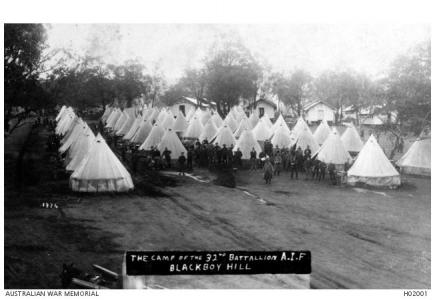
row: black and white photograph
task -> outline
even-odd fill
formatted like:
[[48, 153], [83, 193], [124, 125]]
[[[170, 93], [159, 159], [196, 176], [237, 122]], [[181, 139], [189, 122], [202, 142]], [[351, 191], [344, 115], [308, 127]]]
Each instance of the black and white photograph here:
[[3, 22], [4, 56], [4, 157], [4, 288], [7, 296], [42, 296], [49, 290], [70, 291], [60, 295], [97, 296], [101, 289], [394, 289], [415, 291], [413, 296], [427, 296], [431, 286], [431, 24], [422, 22], [345, 23], [335, 22], [237, 22], [147, 22], [145, 15], [142, 22]]

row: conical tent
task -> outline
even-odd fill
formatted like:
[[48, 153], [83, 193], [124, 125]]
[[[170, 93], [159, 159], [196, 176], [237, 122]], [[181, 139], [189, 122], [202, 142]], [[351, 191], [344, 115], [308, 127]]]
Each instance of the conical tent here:
[[217, 144], [221, 146], [225, 145], [228, 147], [232, 145], [234, 146], [236, 144], [236, 140], [229, 126], [225, 125], [223, 125], [218, 131], [215, 137], [212, 141], [214, 143], [219, 143]]
[[67, 108], [65, 105], [63, 105], [60, 110], [58, 114], [55, 119], [55, 121], [58, 121], [60, 119]]
[[190, 121], [191, 117], [192, 118], [196, 111], [194, 108], [192, 108], [187, 112], [186, 116], [186, 120], [189, 121]]
[[77, 117], [74, 112], [71, 111], [62, 118], [57, 125], [55, 130], [56, 134], [61, 135], [66, 135], [69, 131], [73, 129], [75, 123], [74, 122], [76, 121]]
[[287, 125], [287, 124], [281, 114], [280, 114], [276, 121], [275, 122], [272, 127], [273, 132], [274, 131], [282, 125], [288, 126]]
[[173, 130], [170, 129], [166, 130], [166, 131], [157, 147], [162, 153], [166, 147], [170, 152], [171, 150], [171, 158], [174, 159], [178, 159], [178, 158], [181, 154], [181, 152], [187, 153], [186, 149], [185, 148], [181, 142], [179, 138]]
[[195, 139], [199, 138], [204, 128], [201, 122], [197, 117], [193, 117], [189, 122], [189, 125], [183, 135], [184, 138], [190, 138]]
[[173, 115], [168, 113], [166, 116], [166, 117], [161, 124], [161, 127], [166, 130], [167, 129], [172, 129], [175, 122]]
[[140, 127], [142, 121], [142, 117], [139, 115], [134, 121], [130, 129], [129, 130], [123, 137], [124, 140], [129, 140], [133, 137]]
[[236, 128], [237, 130], [238, 125], [237, 121], [233, 118], [231, 114], [228, 114], [225, 119], [224, 122], [224, 124], [228, 126], [232, 132], [235, 132]]
[[121, 111], [118, 109], [114, 109], [109, 116], [106, 121], [105, 126], [107, 128], [112, 128], [115, 124], [117, 120], [120, 116], [121, 115]]
[[352, 185], [359, 183], [376, 186], [398, 186], [401, 182], [400, 175], [398, 172], [390, 162], [377, 142], [375, 137], [371, 135], [358, 155], [356, 160], [348, 172], [348, 178], [347, 182]]
[[101, 118], [101, 120], [104, 124], [110, 115], [113, 109], [112, 107], [108, 106], [106, 106], [105, 110]]
[[156, 124], [154, 124], [151, 130], [151, 131], [143, 143], [139, 148], [139, 150], [150, 150], [151, 148], [152, 147], [157, 146], [160, 142], [164, 134], [164, 129], [159, 126], [157, 122]]
[[252, 113], [251, 114], [248, 119], [249, 119], [252, 128], [256, 128], [255, 127], [259, 121], [259, 119], [257, 115], [258, 114]]
[[237, 129], [234, 134], [235, 138], [239, 138], [244, 130], [252, 130], [251, 124], [247, 118], [242, 118], [239, 123], [239, 125]]
[[257, 124], [252, 131], [253, 131], [254, 137], [255, 137], [257, 141], [264, 141], [270, 138], [272, 133], [271, 134], [270, 130], [265, 123], [263, 119], [261, 119]]
[[330, 127], [329, 126], [325, 120], [323, 120], [319, 125], [315, 131], [314, 133], [314, 137], [318, 144], [321, 145], [323, 144], [328, 137], [331, 131]]
[[112, 128], [113, 131], [116, 132], [123, 126], [126, 121], [127, 121], [128, 117], [127, 113], [123, 112], [122, 112], [120, 116], [113, 127]]
[[406, 153], [397, 161], [397, 165], [400, 166], [401, 173], [409, 174], [431, 176], [431, 138], [418, 139], [414, 142]]
[[146, 139], [150, 133], [152, 129], [152, 126], [149, 121], [145, 120], [143, 120], [139, 128], [135, 134], [130, 140], [130, 142], [137, 144], [142, 144]]
[[75, 127], [74, 130], [66, 141], [62, 145], [59, 149], [59, 153], [61, 154], [65, 153], [78, 138], [85, 132], [88, 127], [89, 126], [85, 123]]
[[261, 117], [261, 119], [269, 129], [272, 129], [273, 125], [273, 124], [270, 119], [268, 115], [265, 112], [264, 116]]
[[286, 124], [281, 124], [275, 131], [275, 132], [271, 140], [272, 145], [274, 146], [278, 146], [280, 148], [284, 148], [288, 147], [291, 143], [291, 135], [289, 130]]
[[66, 153], [65, 161], [65, 165], [68, 165], [74, 157], [77, 152], [79, 152], [80, 148], [80, 142], [83, 137], [84, 136], [91, 135], [91, 137], [95, 138], [95, 137], [92, 131], [85, 122], [85, 126], [83, 128], [81, 132], [73, 142], [69, 148]]
[[122, 164], [106, 143], [100, 134], [98, 134], [89, 152], [77, 168], [72, 174], [70, 178], [70, 185], [73, 191], [84, 192], [123, 192], [128, 191], [134, 188], [133, 182], [129, 173]]
[[222, 119], [218, 113], [214, 113], [216, 114], [213, 114], [212, 118], [211, 118], [213, 121], [216, 127], [219, 128], [222, 126], [224, 121]]
[[309, 128], [307, 127], [305, 128], [300, 129], [299, 133], [292, 131], [291, 138], [292, 142], [291, 142], [290, 146], [292, 146], [296, 143], [296, 147], [300, 147], [303, 151], [309, 146], [312, 152], [313, 153], [314, 153], [319, 150], [319, 146], [311, 132]]
[[128, 116], [127, 119], [122, 126], [116, 133], [116, 135], [120, 136], [124, 136], [130, 129], [135, 121], [135, 119], [131, 117]]
[[68, 131], [63, 137], [60, 142], [61, 146], [62, 145], [72, 136], [70, 135], [76, 134], [76, 131], [85, 125], [85, 122], [80, 118], [75, 118], [75, 119], [71, 126], [71, 130]]
[[250, 153], [253, 147], [257, 153], [257, 156], [262, 150], [262, 149], [260, 145], [255, 138], [251, 130], [244, 130], [241, 135], [236, 144], [234, 148], [236, 150], [239, 148], [242, 153], [242, 159], [250, 159]]
[[201, 122], [204, 126], [207, 123], [212, 116], [209, 110], [205, 110], [207, 111], [204, 111], [200, 117]]
[[300, 135], [298, 134], [303, 131], [305, 128], [309, 130], [310, 130], [307, 124], [303, 118], [301, 117], [299, 117], [297, 122], [292, 130], [296, 135]]
[[85, 158], [92, 146], [95, 139], [95, 137], [92, 131], [90, 130], [89, 130], [83, 134], [82, 135], [76, 144], [75, 148], [74, 146], [74, 151], [72, 148], [72, 158], [66, 167], [66, 170], [70, 171], [74, 171], [77, 167], [78, 168], [83, 159]]
[[345, 148], [348, 152], [360, 152], [363, 147], [363, 143], [356, 129], [353, 125], [353, 124], [347, 128], [343, 134], [342, 133], [341, 139]]
[[105, 127], [110, 129], [114, 128], [116, 124], [121, 117], [123, 115], [121, 110], [117, 109], [117, 110], [113, 112], [109, 118]]
[[181, 113], [179, 113], [173, 125], [173, 130], [176, 132], [180, 132], [180, 133], [184, 132], [187, 128], [188, 127], [188, 123], [183, 114]]
[[327, 164], [334, 164], [339, 169], [344, 169], [344, 163], [349, 163], [353, 160], [350, 155], [344, 147], [337, 130], [334, 129], [317, 152], [315, 152], [313, 156], [317, 155], [317, 159]]
[[202, 142], [204, 140], [210, 141], [214, 136], [216, 136], [218, 130], [213, 121], [213, 120], [210, 119], [205, 125], [203, 130], [198, 140]]
[[161, 124], [162, 124], [165, 119], [166, 119], [167, 113], [165, 109], [162, 109], [158, 115], [156, 121]]

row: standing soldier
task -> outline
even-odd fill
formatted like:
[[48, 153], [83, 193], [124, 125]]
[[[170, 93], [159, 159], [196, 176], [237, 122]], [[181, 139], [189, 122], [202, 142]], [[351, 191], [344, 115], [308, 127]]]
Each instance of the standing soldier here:
[[184, 156], [184, 152], [181, 152], [181, 154], [178, 159], [179, 171], [179, 175], [181, 175], [185, 176], [185, 169], [186, 157]]
[[289, 164], [291, 175], [291, 179], [293, 179], [294, 174], [295, 176], [295, 178], [298, 179], [298, 170], [296, 160], [296, 153], [294, 152], [293, 151], [290, 155], [290, 159]]
[[235, 153], [234, 158], [235, 156], [235, 161], [238, 166], [242, 167], [242, 155], [243, 155], [241, 151], [240, 152], [240, 148], [237, 148], [237, 151]]
[[279, 176], [282, 168], [282, 158], [279, 150], [275, 153], [274, 162], [274, 175], [275, 175]]
[[163, 156], [165, 160], [166, 164], [167, 169], [168, 168], [171, 168], [171, 151], [166, 148], [168, 147], [165, 147], [165, 150], [163, 152]]
[[250, 153], [250, 164], [251, 162], [250, 170], [257, 170], [257, 154], [254, 147], [253, 147]]
[[310, 148], [308, 144], [304, 152], [304, 154], [305, 160], [310, 159], [311, 159], [311, 153], [312, 153]]
[[193, 146], [190, 146], [187, 153], [187, 169], [189, 170], [193, 170]]
[[225, 165], [227, 165], [228, 161], [228, 149], [226, 148], [226, 144], [223, 144], [223, 146], [221, 150], [223, 163]]
[[266, 184], [270, 184], [273, 176], [274, 169], [271, 163], [269, 158], [266, 158], [263, 170], [264, 170], [264, 177]]

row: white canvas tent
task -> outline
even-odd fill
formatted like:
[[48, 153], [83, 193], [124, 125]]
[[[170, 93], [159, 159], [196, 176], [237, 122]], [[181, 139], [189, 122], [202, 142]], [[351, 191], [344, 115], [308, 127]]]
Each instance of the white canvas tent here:
[[259, 119], [262, 120], [269, 129], [272, 130], [273, 124], [270, 119], [268, 115], [266, 113]]
[[286, 124], [282, 124], [278, 127], [277, 127], [271, 140], [272, 145], [280, 148], [284, 148], [288, 147], [291, 143], [291, 134]]
[[332, 164], [336, 165], [337, 169], [342, 170], [344, 169], [344, 163], [349, 163], [353, 160], [350, 155], [345, 148], [340, 138], [339, 133], [334, 128], [328, 137], [323, 144], [316, 153], [314, 153], [313, 157], [317, 155], [317, 159], [327, 164]]
[[149, 121], [145, 120], [142, 120], [139, 128], [134, 135], [130, 140], [130, 142], [137, 144], [141, 144], [145, 141], [152, 129], [152, 126]]
[[235, 132], [238, 126], [238, 124], [236, 120], [232, 117], [232, 114], [228, 114], [225, 119], [224, 122], [224, 124], [228, 126], [232, 132]]
[[292, 131], [291, 138], [292, 142], [291, 142], [290, 146], [292, 146], [296, 143], [296, 147], [300, 147], [303, 151], [309, 146], [312, 152], [313, 153], [314, 153], [320, 149], [318, 148], [320, 148], [313, 135], [308, 127], [300, 129], [298, 135], [296, 132]]
[[235, 138], [239, 138], [244, 130], [252, 130], [251, 124], [247, 118], [242, 118], [239, 123], [239, 125], [237, 129], [234, 134]]
[[198, 117], [194, 117], [189, 121], [189, 125], [184, 133], [183, 132], [183, 137], [186, 138], [198, 139], [200, 136], [204, 128], [201, 122]]
[[213, 143], [218, 143], [218, 145], [222, 147], [224, 145], [226, 145], [228, 147], [232, 145], [234, 146], [236, 144], [236, 140], [231, 130], [228, 125], [223, 125], [218, 131], [216, 135], [212, 140]]
[[129, 131], [133, 124], [135, 120], [133, 117], [127, 116], [127, 118], [123, 125], [121, 127], [116, 133], [116, 135], [120, 136], [124, 136]]
[[66, 167], [66, 170], [71, 171], [73, 171], [78, 168], [78, 167], [83, 160], [86, 156], [91, 148], [95, 139], [95, 136], [91, 130], [90, 129], [85, 132], [83, 132], [83, 133], [75, 145], [73, 149], [71, 149], [71, 156], [72, 158]]
[[142, 121], [142, 117], [141, 116], [137, 116], [133, 123], [131, 127], [128, 131], [123, 137], [124, 140], [131, 140], [135, 134], [139, 129]]
[[[297, 122], [292, 130], [295, 134], [295, 135], [299, 135], [304, 129], [306, 129], [310, 130], [307, 124], [303, 118], [301, 117], [299, 117], [297, 121]], [[311, 134], [311, 131], [310, 132]]]
[[186, 149], [185, 148], [181, 142], [179, 138], [173, 130], [169, 129], [167, 129], [160, 142], [157, 147], [159, 151], [163, 152], [166, 147], [170, 152], [171, 150], [171, 158], [174, 159], [178, 159], [178, 158], [181, 154], [181, 152], [187, 153]]
[[224, 121], [222, 119], [218, 113], [214, 113], [211, 118], [215, 124], [216, 127], [219, 128], [222, 126]]
[[239, 148], [242, 153], [242, 159], [250, 159], [250, 153], [253, 147], [257, 153], [257, 156], [262, 150], [262, 149], [260, 145], [255, 138], [251, 130], [244, 130], [241, 135], [236, 144], [234, 148], [236, 150]]
[[319, 145], [322, 145], [328, 137], [331, 132], [331, 130], [329, 126], [326, 121], [327, 120], [323, 120], [316, 129], [313, 135], [315, 139]]
[[173, 130], [176, 132], [182, 133], [187, 129], [188, 125], [188, 123], [183, 114], [184, 113], [179, 113], [173, 125]]
[[342, 135], [341, 139], [345, 148], [348, 152], [360, 152], [363, 147], [363, 143], [356, 129], [352, 123], [345, 131]]
[[259, 119], [256, 113], [251, 113], [251, 114], [248, 119], [249, 119], [250, 124], [251, 122], [251, 127], [254, 128], [255, 128], [255, 127], [259, 121]]
[[143, 143], [139, 148], [139, 150], [150, 150], [151, 148], [152, 147], [157, 146], [160, 142], [164, 134], [164, 129], [159, 126], [158, 123], [155, 123], [152, 128], [149, 134]]
[[361, 183], [374, 186], [398, 186], [401, 182], [400, 175], [398, 172], [390, 162], [377, 142], [375, 137], [371, 135], [358, 155], [355, 162], [348, 171], [348, 176], [347, 183], [354, 186], [357, 183]]
[[210, 141], [213, 137], [215, 137], [218, 131], [218, 129], [215, 125], [213, 121], [214, 120], [209, 119], [209, 120], [205, 125], [203, 130], [199, 138], [200, 143], [201, 142], [204, 140]]
[[399, 166], [402, 173], [408, 174], [430, 176], [431, 174], [431, 137], [427, 138], [417, 139], [411, 146], [405, 154], [397, 161], [397, 165]]
[[72, 174], [70, 178], [70, 186], [73, 191], [84, 192], [125, 192], [134, 188], [133, 182], [129, 173], [122, 164], [106, 143], [100, 134], [98, 134], [93, 145], [86, 156], [77, 168]]
[[252, 131], [257, 141], [264, 141], [270, 138], [272, 133], [271, 134], [270, 130], [263, 120], [261, 118], [257, 124]]

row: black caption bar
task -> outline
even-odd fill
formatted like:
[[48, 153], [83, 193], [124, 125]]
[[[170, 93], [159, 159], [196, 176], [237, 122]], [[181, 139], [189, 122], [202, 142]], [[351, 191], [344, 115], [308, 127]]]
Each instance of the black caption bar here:
[[126, 267], [127, 275], [190, 275], [245, 274], [311, 274], [311, 255], [310, 251], [204, 251], [128, 251], [126, 254]]

